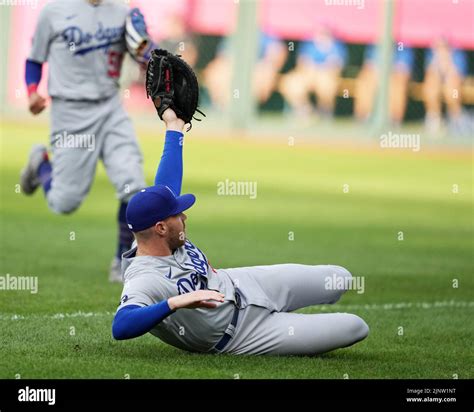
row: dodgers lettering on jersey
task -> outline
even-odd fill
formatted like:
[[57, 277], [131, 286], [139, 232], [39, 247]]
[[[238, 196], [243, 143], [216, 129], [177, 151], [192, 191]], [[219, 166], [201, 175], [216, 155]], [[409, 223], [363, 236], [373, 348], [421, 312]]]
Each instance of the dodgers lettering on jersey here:
[[112, 45], [122, 41], [124, 34], [124, 26], [114, 27], [104, 27], [102, 23], [99, 21], [96, 31], [93, 33], [83, 31], [80, 27], [74, 26], [67, 27], [63, 30], [62, 35], [66, 47], [70, 47], [74, 55], [82, 55], [100, 49], [107, 49]]
[[187, 277], [180, 278], [177, 283], [178, 294], [188, 293], [196, 290], [207, 289], [208, 283], [207, 276], [209, 268], [209, 264], [205, 255], [195, 246], [187, 240], [184, 246], [186, 252], [189, 259], [186, 262], [184, 266], [194, 271]]
[[91, 5], [87, 0], [56, 0], [46, 5], [41, 11], [33, 38], [32, 48], [28, 59], [42, 63], [47, 61], [49, 65], [48, 92], [53, 97], [76, 100], [96, 100], [109, 97], [118, 92], [118, 83], [124, 54], [126, 50], [124, 33], [126, 17], [129, 11], [126, 6], [110, 0], [105, 0], [96, 6]]
[[124, 274], [124, 286], [118, 310], [129, 305], [148, 306], [177, 295], [203, 289], [209, 289], [216, 290], [224, 294], [225, 303], [220, 303], [216, 309], [200, 308], [189, 310], [178, 310], [152, 329], [151, 333], [169, 344], [188, 350], [208, 350], [221, 338], [232, 317], [235, 299], [235, 289], [231, 278], [224, 273], [219, 273], [211, 267], [205, 254], [190, 241], [186, 240], [185, 245], [179, 248], [170, 256], [136, 256], [136, 246], [124, 254], [122, 260], [122, 270]]

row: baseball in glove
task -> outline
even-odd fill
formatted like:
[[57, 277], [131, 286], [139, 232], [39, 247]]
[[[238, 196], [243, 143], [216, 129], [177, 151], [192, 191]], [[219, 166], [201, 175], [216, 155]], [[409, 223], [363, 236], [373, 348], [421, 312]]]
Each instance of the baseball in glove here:
[[197, 111], [204, 116], [206, 115], [198, 109], [199, 88], [196, 76], [192, 69], [179, 55], [175, 55], [163, 49], [156, 49], [151, 52], [151, 57], [148, 63], [146, 78], [146, 87], [147, 97], [152, 99], [158, 114], [161, 119], [163, 114], [166, 109], [170, 108], [176, 113], [177, 117], [189, 124], [188, 132], [191, 129], [193, 120], [201, 121], [194, 116]]

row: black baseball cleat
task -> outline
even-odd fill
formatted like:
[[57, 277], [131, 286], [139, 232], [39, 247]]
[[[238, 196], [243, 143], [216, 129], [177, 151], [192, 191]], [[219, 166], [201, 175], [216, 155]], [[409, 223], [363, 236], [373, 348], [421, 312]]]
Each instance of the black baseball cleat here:
[[38, 176], [38, 169], [42, 162], [48, 158], [47, 150], [46, 146], [41, 144], [37, 144], [32, 147], [29, 155], [28, 162], [24, 169], [22, 169], [20, 177], [20, 184], [22, 192], [27, 195], [30, 195], [34, 193], [40, 184]]

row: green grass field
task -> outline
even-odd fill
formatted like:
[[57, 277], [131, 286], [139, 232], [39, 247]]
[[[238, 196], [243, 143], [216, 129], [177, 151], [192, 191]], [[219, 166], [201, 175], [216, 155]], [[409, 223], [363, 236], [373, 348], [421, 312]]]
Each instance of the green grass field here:
[[[316, 357], [244, 357], [189, 354], [164, 344], [149, 334], [135, 340], [116, 342], [111, 338], [111, 323], [122, 287], [107, 283], [108, 266], [115, 248], [117, 200], [101, 165], [92, 190], [80, 210], [71, 216], [57, 216], [49, 211], [40, 191], [31, 198], [15, 192], [18, 176], [32, 142], [46, 141], [47, 129], [39, 125], [8, 122], [2, 125], [1, 176], [1, 275], [38, 276], [39, 292], [0, 290], [0, 378], [202, 378], [458, 378], [473, 378], [472, 349], [474, 309], [472, 191], [472, 162], [470, 154], [421, 152], [333, 149], [310, 145], [287, 146], [286, 142], [262, 143], [240, 140], [192, 139], [200, 131], [197, 125], [186, 139], [184, 191], [196, 193], [199, 202], [188, 212], [187, 235], [205, 252], [215, 268], [290, 262], [312, 264], [332, 263], [346, 266], [354, 275], [365, 276], [365, 293], [347, 292], [337, 305], [306, 308], [305, 312], [349, 311], [363, 317], [372, 329], [368, 339], [352, 347]], [[162, 132], [155, 136], [138, 131], [145, 156], [146, 176], [151, 185], [162, 147]], [[217, 183], [226, 179], [258, 182], [258, 199], [241, 197], [217, 196]], [[344, 184], [349, 185], [349, 193], [343, 193]], [[294, 232], [294, 241], [289, 241], [289, 232]], [[453, 185], [458, 185], [459, 193], [453, 193]], [[453, 279], [458, 279], [458, 288], [453, 287]]]

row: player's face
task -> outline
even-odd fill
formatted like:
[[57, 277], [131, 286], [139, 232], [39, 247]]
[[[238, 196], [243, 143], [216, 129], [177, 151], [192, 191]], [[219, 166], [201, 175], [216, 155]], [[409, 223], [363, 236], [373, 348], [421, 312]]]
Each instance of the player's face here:
[[166, 223], [169, 229], [168, 237], [167, 238], [168, 244], [171, 250], [174, 250], [184, 245], [186, 239], [185, 226], [185, 222], [187, 217], [184, 213], [180, 213], [180, 214], [172, 216], [166, 219]]

